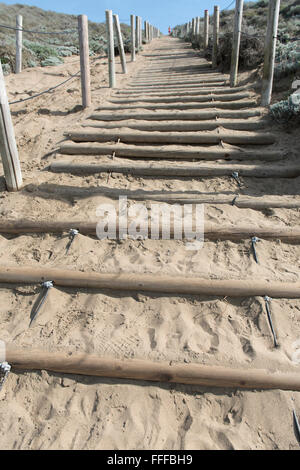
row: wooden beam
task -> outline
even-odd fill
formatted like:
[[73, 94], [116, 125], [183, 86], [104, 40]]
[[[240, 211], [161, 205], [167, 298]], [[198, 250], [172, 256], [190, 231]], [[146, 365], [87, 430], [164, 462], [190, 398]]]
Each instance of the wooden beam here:
[[111, 172], [144, 176], [188, 177], [192, 178], [199, 177], [208, 177], [231, 176], [233, 172], [238, 172], [240, 177], [271, 178], [294, 178], [300, 176], [300, 165], [285, 167], [277, 165], [265, 165], [225, 164], [216, 166], [215, 164], [202, 164], [186, 166], [163, 165], [147, 164], [132, 165], [117, 163], [119, 164], [105, 163], [76, 163], [65, 161], [56, 161], [50, 164], [50, 170], [55, 173], [88, 174], [96, 174], [104, 172]]
[[109, 121], [94, 121], [90, 120], [86, 123], [82, 124], [82, 128], [89, 127], [107, 129], [112, 129], [125, 128], [149, 131], [172, 132], [207, 131], [222, 128], [226, 129], [250, 131], [264, 129], [270, 124], [268, 120], [264, 119], [258, 120], [248, 120], [238, 119], [234, 120], [224, 119], [201, 121], [182, 121], [184, 122], [172, 121], [165, 122], [161, 121], [137, 121], [133, 120], [124, 120], [108, 122]]
[[102, 113], [92, 114], [88, 119], [104, 121], [116, 121], [132, 119], [139, 120], [156, 121], [177, 120], [181, 121], [188, 120], [193, 121], [217, 119], [217, 118], [232, 119], [246, 119], [253, 117], [260, 116], [262, 112], [258, 109], [245, 110], [218, 110], [195, 112], [190, 111], [176, 112], [176, 109], [172, 112], [150, 112], [144, 113], [139, 111], [131, 112], [124, 112], [120, 111], [117, 113]]
[[275, 134], [267, 133], [249, 133], [242, 132], [230, 133], [222, 131], [202, 133], [167, 132], [150, 132], [123, 130], [106, 130], [102, 129], [98, 131], [93, 129], [86, 128], [82, 130], [65, 132], [64, 135], [74, 142], [105, 142], [112, 141], [128, 143], [152, 143], [157, 144], [161, 143], [172, 144], [219, 144], [222, 142], [231, 144], [256, 145], [268, 145], [273, 144], [276, 140]]
[[135, 158], [173, 159], [200, 159], [209, 160], [224, 159], [247, 160], [262, 160], [271, 161], [283, 159], [284, 155], [282, 151], [272, 150], [265, 150], [261, 153], [253, 150], [230, 148], [221, 148], [217, 147], [213, 148], [199, 147], [185, 147], [178, 149], [178, 147], [173, 148], [167, 147], [145, 146], [141, 146], [121, 144], [83, 143], [67, 143], [61, 145], [59, 153], [71, 155], [110, 155], [114, 153], [116, 157]]
[[106, 273], [86, 272], [51, 268], [21, 267], [8, 267], [0, 266], [0, 282], [4, 283], [21, 284], [39, 284], [47, 280], [53, 281], [55, 286], [82, 288], [115, 290], [120, 291], [133, 291], [138, 292], [142, 291], [189, 295], [206, 295], [236, 297], [268, 296], [274, 298], [300, 298], [300, 282], [293, 282], [287, 283], [275, 281], [266, 281], [259, 279], [242, 280], [238, 279], [224, 280], [211, 280], [194, 277], [172, 276], [162, 276], [138, 273]]
[[144, 97], [140, 97], [128, 98], [123, 98], [117, 97], [109, 100], [110, 103], [117, 104], [126, 104], [139, 102], [140, 103], [179, 103], [186, 102], [184, 103], [197, 102], [210, 102], [221, 101], [230, 102], [247, 98], [251, 96], [249, 92], [246, 92], [238, 94], [212, 94], [200, 96], [180, 96], [174, 97]]
[[[227, 240], [238, 241], [246, 239], [250, 239], [254, 236], [268, 240], [279, 240], [289, 243], [300, 243], [300, 226], [291, 227], [280, 225], [273, 225], [262, 227], [252, 225], [221, 225], [204, 223], [204, 240]], [[83, 235], [91, 235], [96, 236], [96, 231], [97, 221], [70, 220], [66, 221], [62, 220], [40, 220], [36, 221], [25, 219], [6, 219], [0, 221], [0, 233], [7, 234], [44, 233], [63, 233], [75, 228]], [[170, 231], [170, 237], [174, 239], [174, 228], [171, 224]], [[148, 227], [148, 235], [150, 238], [151, 232], [150, 227]], [[117, 236], [119, 236], [119, 226], [117, 222]]]
[[198, 364], [192, 363], [156, 362], [148, 360], [126, 359], [122, 360], [105, 358], [85, 353], [71, 352], [46, 352], [37, 350], [19, 349], [10, 344], [6, 344], [6, 361], [11, 364], [14, 370], [45, 370], [59, 373], [74, 374], [122, 379], [150, 381], [166, 383], [177, 383], [193, 385], [204, 387], [224, 387], [236, 389], [276, 389], [296, 391], [300, 391], [300, 377], [295, 367], [292, 372], [273, 372], [261, 369], [223, 367]]
[[[258, 106], [254, 100], [243, 100], [239, 101], [224, 102], [220, 101], [202, 103], [169, 103], [164, 104], [144, 103], [139, 104], [136, 100], [136, 104], [132, 104], [122, 105], [122, 110], [144, 108], [142, 109], [156, 110], [160, 109], [175, 110], [210, 109], [226, 109], [233, 110], [253, 107]], [[109, 106], [105, 105], [107, 106], [102, 106], [96, 110], [100, 109], [106, 111], [111, 111], [120, 110], [120, 106], [114, 105]]]

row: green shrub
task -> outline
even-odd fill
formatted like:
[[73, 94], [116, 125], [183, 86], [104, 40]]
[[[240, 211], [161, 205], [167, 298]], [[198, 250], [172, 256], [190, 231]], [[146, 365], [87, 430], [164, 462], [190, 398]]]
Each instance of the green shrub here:
[[284, 122], [289, 121], [296, 118], [298, 120], [300, 117], [300, 105], [295, 104], [293, 101], [291, 96], [286, 100], [284, 100], [274, 104], [270, 106], [270, 113], [273, 119], [278, 120], [276, 121]]
[[63, 63], [63, 60], [60, 58], [56, 56], [51, 56], [49, 57], [48, 57], [44, 60], [41, 61], [41, 65], [42, 67], [47, 66], [55, 66], [59, 65]]

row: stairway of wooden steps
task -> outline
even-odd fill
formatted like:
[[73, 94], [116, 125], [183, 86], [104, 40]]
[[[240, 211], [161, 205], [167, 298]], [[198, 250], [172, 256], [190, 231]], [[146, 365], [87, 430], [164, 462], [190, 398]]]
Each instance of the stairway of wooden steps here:
[[[243, 178], [294, 178], [300, 175], [300, 166], [296, 161], [286, 165], [289, 155], [284, 151], [273, 132], [265, 109], [259, 106], [259, 98], [252, 87], [246, 84], [230, 89], [228, 75], [212, 69], [211, 64], [198, 56], [199, 54], [183, 45], [184, 51], [176, 44], [174, 53], [166, 54], [159, 50], [145, 55], [147, 61], [143, 68], [137, 71], [125, 88], [113, 89], [106, 103], [95, 109], [81, 126], [64, 132], [66, 139], [60, 146], [56, 161], [50, 165], [51, 171], [78, 174], [116, 173], [148, 177], [216, 178], [236, 174]], [[244, 205], [241, 201], [215, 194], [203, 196], [199, 194], [187, 198], [191, 201]], [[271, 206], [280, 207], [283, 202], [289, 207], [299, 207], [294, 199], [281, 201], [266, 200]], [[174, 196], [165, 193], [164, 201], [185, 201], [185, 194]], [[149, 191], [147, 197], [154, 198]], [[262, 202], [256, 206], [265, 206]]]

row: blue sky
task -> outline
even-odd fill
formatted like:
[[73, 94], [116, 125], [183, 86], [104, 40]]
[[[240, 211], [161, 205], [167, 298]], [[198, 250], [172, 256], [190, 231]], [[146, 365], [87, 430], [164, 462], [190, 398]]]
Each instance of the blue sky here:
[[136, 14], [147, 20], [154, 25], [159, 27], [162, 32], [166, 33], [169, 25], [173, 26], [187, 22], [193, 17], [198, 16], [203, 16], [204, 9], [207, 8], [212, 14], [215, 3], [222, 9], [230, 4], [230, 0], [146, 0], [45, 0], [39, 0], [19, 2], [18, 1], [2, 0], [2, 3], [11, 4], [19, 3], [34, 6], [53, 11], [71, 14], [86, 14], [92, 21], [99, 22], [104, 21], [105, 13], [105, 9], [110, 9], [119, 14], [120, 20], [128, 20], [131, 14]]

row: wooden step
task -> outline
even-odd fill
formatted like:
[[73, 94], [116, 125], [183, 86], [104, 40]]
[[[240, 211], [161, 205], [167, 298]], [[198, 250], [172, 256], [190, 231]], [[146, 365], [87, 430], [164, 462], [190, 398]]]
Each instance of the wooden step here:
[[237, 132], [233, 133], [223, 132], [202, 132], [195, 133], [191, 132], [187, 133], [183, 132], [167, 132], [169, 133], [135, 131], [125, 130], [117, 130], [111, 131], [102, 129], [101, 131], [86, 128], [82, 130], [67, 132], [63, 135], [76, 142], [100, 142], [119, 141], [126, 143], [146, 143], [185, 144], [219, 144], [222, 142], [231, 144], [262, 145], [269, 145], [274, 143], [276, 139], [274, 134], [266, 133], [253, 133]]
[[221, 128], [235, 130], [239, 130], [252, 131], [266, 128], [270, 123], [267, 119], [263, 119], [254, 121], [242, 119], [238, 120], [220, 119], [212, 121], [185, 121], [181, 122], [173, 121], [137, 121], [133, 120], [125, 120], [108, 122], [106, 121], [94, 121], [90, 120], [86, 123], [82, 124], [82, 127], [89, 127], [107, 129], [113, 129], [124, 128], [148, 131], [171, 132], [207, 131]]
[[257, 109], [245, 110], [220, 110], [202, 111], [197, 113], [192, 111], [178, 112], [175, 111], [171, 112], [149, 112], [145, 113], [141, 112], [130, 112], [106, 113], [108, 114], [102, 113], [92, 114], [88, 119], [106, 121], [115, 121], [133, 119], [137, 120], [158, 121], [175, 120], [179, 121], [190, 120], [194, 121], [215, 119], [219, 118], [238, 119], [247, 119], [251, 117], [260, 116], [262, 112], [256, 108]]
[[242, 101], [235, 101], [227, 102], [217, 101], [202, 103], [193, 103], [195, 102], [187, 103], [161, 104], [155, 104], [144, 102], [139, 103], [138, 101], [135, 101], [135, 104], [131, 105], [109, 106], [103, 105], [95, 110], [110, 110], [110, 111], [126, 109], [136, 109], [140, 108], [152, 110], [164, 109], [173, 110], [209, 109], [237, 109], [248, 108], [257, 106], [256, 101], [252, 100], [248, 100]]
[[271, 161], [283, 159], [285, 157], [282, 151], [260, 150], [256, 151], [250, 150], [232, 148], [212, 147], [205, 147], [169, 146], [165, 147], [153, 146], [140, 146], [121, 144], [81, 143], [67, 143], [61, 145], [59, 153], [73, 155], [110, 155], [115, 154], [116, 157], [135, 158], [169, 159], [212, 160], [266, 160]]
[[204, 103], [220, 101], [223, 102], [230, 102], [245, 99], [251, 97], [250, 93], [245, 93], [241, 94], [228, 94], [222, 95], [214, 94], [202, 96], [193, 96], [189, 97], [185, 96], [169, 97], [149, 97], [143, 98], [139, 97], [138, 99], [134, 98], [114, 98], [109, 100], [110, 103], [119, 104], [127, 104], [139, 102], [140, 103], [177, 103], [202, 102]]
[[50, 170], [55, 173], [88, 174], [95, 174], [109, 172], [142, 176], [188, 177], [192, 178], [199, 177], [209, 177], [232, 176], [233, 172], [238, 172], [239, 177], [274, 178], [292, 178], [300, 176], [300, 164], [296, 164], [286, 167], [278, 165], [265, 165], [261, 164], [253, 165], [249, 165], [234, 163], [203, 164], [191, 165], [183, 165], [143, 164], [138, 164], [104, 163], [92, 162], [94, 163], [83, 163], [63, 161], [56, 161], [50, 164]]

